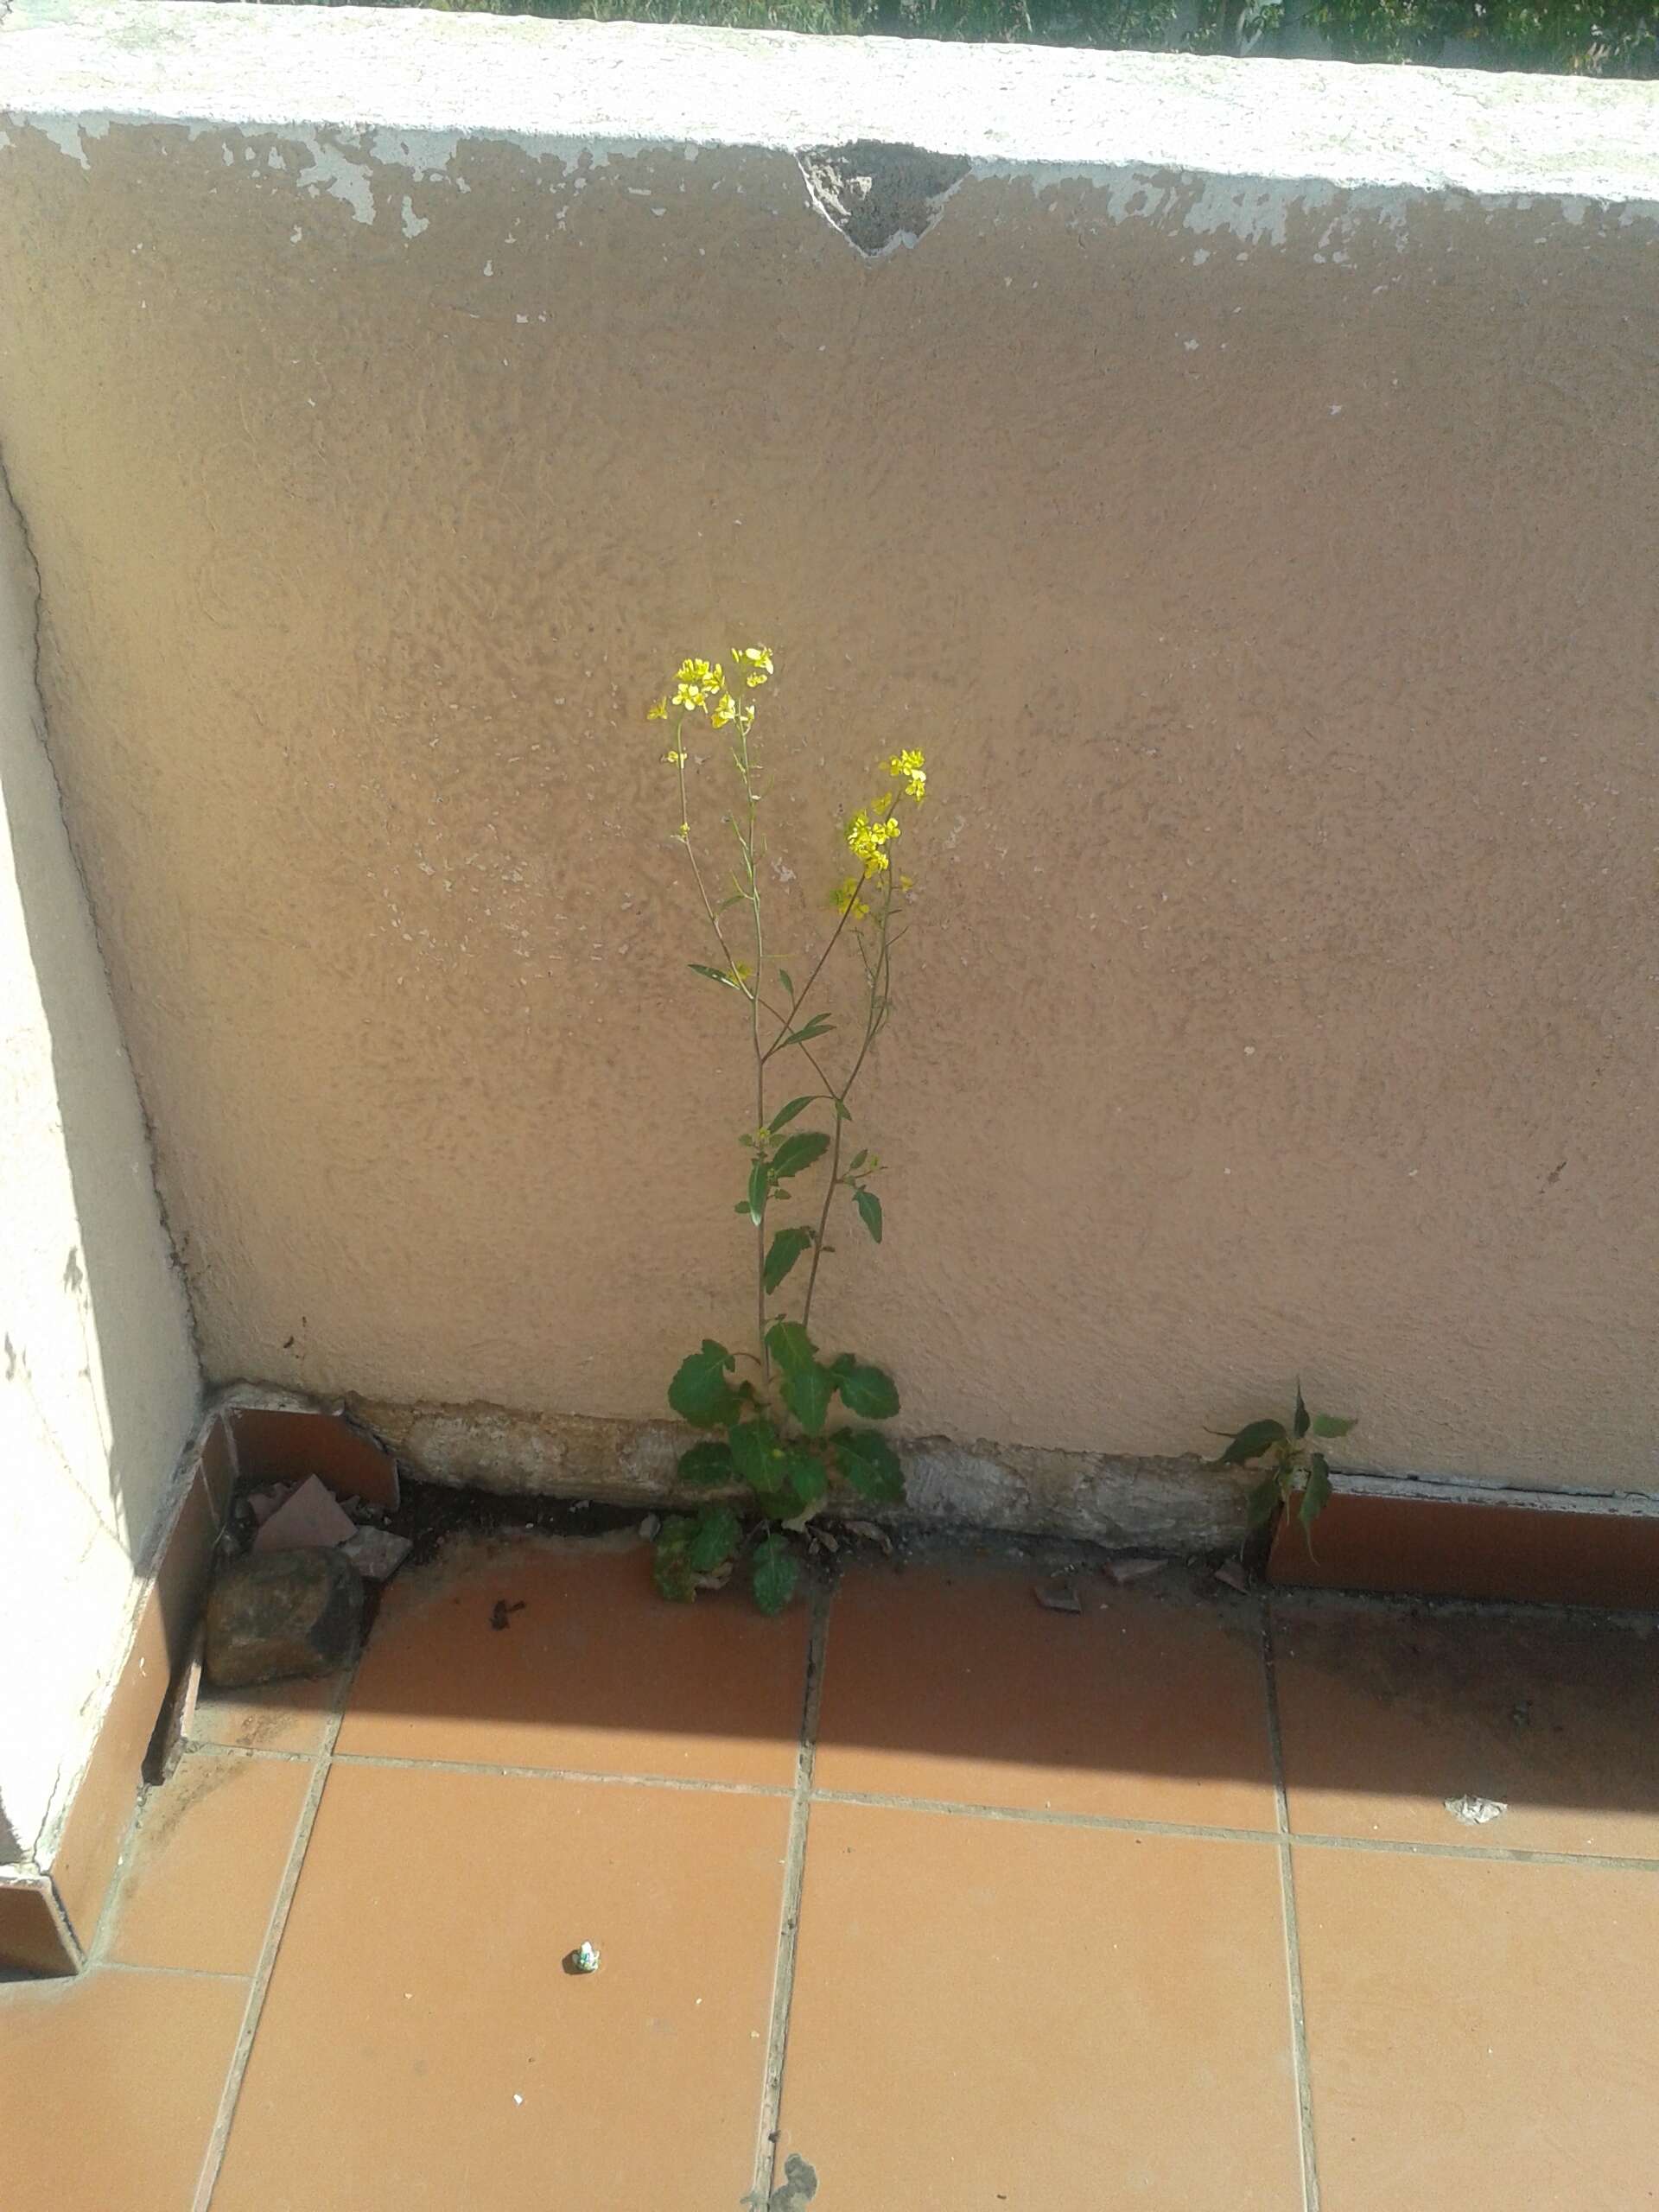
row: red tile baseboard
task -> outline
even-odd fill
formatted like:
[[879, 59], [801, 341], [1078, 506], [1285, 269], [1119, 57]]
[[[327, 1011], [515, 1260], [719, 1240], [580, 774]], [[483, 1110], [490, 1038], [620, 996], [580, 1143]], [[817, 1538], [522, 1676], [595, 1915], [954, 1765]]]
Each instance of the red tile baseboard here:
[[232, 1487], [232, 1466], [222, 1424], [211, 1414], [200, 1426], [181, 1468], [170, 1519], [159, 1535], [137, 1605], [133, 1637], [115, 1680], [98, 1736], [71, 1801], [37, 1863], [0, 1873], [0, 1971], [51, 1975], [73, 1974], [90, 1951], [138, 1797], [144, 1756], [174, 1675], [188, 1657]]
[[1280, 1586], [1641, 1609], [1659, 1608], [1659, 1496], [1586, 1497], [1337, 1473], [1332, 1498], [1315, 1525], [1312, 1554], [1300, 1523], [1282, 1516], [1272, 1536], [1268, 1580]]

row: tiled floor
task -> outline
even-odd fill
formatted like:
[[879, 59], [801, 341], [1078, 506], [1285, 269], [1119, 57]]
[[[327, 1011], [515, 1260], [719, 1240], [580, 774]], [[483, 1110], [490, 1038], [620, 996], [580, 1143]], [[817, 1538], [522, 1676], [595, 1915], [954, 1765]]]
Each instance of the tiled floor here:
[[[1084, 1575], [1080, 1617], [1039, 1607], [1031, 1575], [977, 1565], [852, 1571], [839, 1588], [768, 1624], [731, 1596], [680, 1611], [652, 1597], [642, 1548], [466, 1546], [394, 1586], [355, 1681], [210, 1703], [172, 1781], [144, 1806], [90, 1970], [78, 1983], [0, 1989], [0, 2204], [10, 2212], [729, 2212], [810, 2165], [817, 2212], [1629, 2212], [1659, 2204], [1653, 2093], [1659, 2078], [1659, 1642], [1643, 1626], [1554, 1615], [1197, 1590], [1180, 1569], [1127, 1589]], [[561, 1961], [584, 1938], [601, 1948], [597, 1976], [569, 1975]], [[1505, 1807], [1481, 1826], [1447, 1809], [1466, 1797]]]

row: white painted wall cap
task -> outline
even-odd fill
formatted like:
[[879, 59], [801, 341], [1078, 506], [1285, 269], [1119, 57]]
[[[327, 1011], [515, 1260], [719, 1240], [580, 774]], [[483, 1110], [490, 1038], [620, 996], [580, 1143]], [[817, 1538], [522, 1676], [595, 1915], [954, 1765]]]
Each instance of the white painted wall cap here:
[[384, 10], [200, 4], [198, 0], [16, 0], [0, 20], [0, 113], [99, 133], [112, 122], [505, 138], [544, 151], [625, 151], [653, 145], [798, 149], [870, 138], [966, 159], [978, 174], [1115, 175], [1154, 171], [1396, 191], [1450, 191], [1651, 207], [1659, 201], [1659, 85], [1370, 66], [1212, 60], [1025, 47], [806, 36]]

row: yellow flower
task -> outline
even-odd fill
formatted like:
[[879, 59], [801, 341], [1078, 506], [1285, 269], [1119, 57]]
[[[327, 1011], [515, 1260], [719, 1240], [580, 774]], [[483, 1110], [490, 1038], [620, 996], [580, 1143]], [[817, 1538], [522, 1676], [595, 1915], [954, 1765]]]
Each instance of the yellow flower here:
[[848, 827], [846, 841], [849, 849], [868, 872], [887, 870], [890, 865], [885, 846], [900, 834], [900, 824], [880, 811], [891, 800], [885, 798], [871, 808], [859, 810]]
[[849, 876], [836, 887], [832, 895], [837, 912], [846, 913], [850, 910], [854, 918], [862, 918], [869, 915], [869, 907], [858, 895], [862, 878]]
[[742, 667], [747, 688], [754, 688], [765, 683], [775, 670], [770, 649], [763, 645], [754, 645], [745, 648], [731, 648], [731, 657], [735, 665]]
[[702, 658], [687, 658], [681, 665], [677, 674], [677, 687], [672, 702], [673, 706], [692, 711], [701, 711], [708, 700], [717, 697], [724, 690], [723, 673], [720, 664], [711, 664]]
[[677, 766], [683, 763], [687, 757], [684, 753], [677, 749], [671, 748], [663, 756], [664, 762], [668, 765]]
[[679, 826], [677, 835], [681, 841], [689, 841], [690, 830], [688, 822], [683, 822]]
[[905, 779], [907, 796], [918, 805], [925, 800], [926, 779], [924, 753], [919, 750], [906, 749], [893, 756], [887, 763], [889, 773]]
[[651, 720], [664, 720], [667, 718], [669, 709], [667, 697], [664, 696], [653, 703], [648, 710], [646, 719]]
[[713, 727], [721, 728], [735, 719], [737, 713], [736, 703], [729, 692], [722, 692], [709, 717]]

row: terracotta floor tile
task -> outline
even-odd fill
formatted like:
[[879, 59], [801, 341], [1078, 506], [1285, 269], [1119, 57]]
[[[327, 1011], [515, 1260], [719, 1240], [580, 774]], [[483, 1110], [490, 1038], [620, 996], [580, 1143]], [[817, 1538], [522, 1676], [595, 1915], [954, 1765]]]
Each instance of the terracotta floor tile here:
[[278, 1682], [255, 1688], [215, 1693], [202, 1688], [190, 1732], [192, 1742], [234, 1748], [313, 1754], [321, 1748], [329, 1719], [343, 1688], [338, 1677]]
[[111, 1960], [133, 1965], [249, 1974], [255, 1969], [312, 1775], [309, 1763], [200, 1748], [183, 1755], [168, 1783], [149, 1794], [130, 1840], [116, 1891], [105, 1952]]
[[[335, 1767], [328, 1779], [238, 2104], [213, 2212], [610, 2212], [636, 2206], [699, 2212], [736, 2205], [748, 2187], [765, 2057], [789, 1808], [784, 1799], [410, 1769]], [[601, 1948], [597, 1975], [567, 1976], [559, 1961], [582, 1939]]]
[[1287, 2212], [1302, 2201], [1278, 1858], [1273, 1846], [1138, 1835], [887, 1808], [817, 1804], [812, 1810], [785, 2084], [781, 2152], [797, 2152], [817, 2170], [823, 2202], [868, 2212], [948, 2212], [1006, 2204], [1014, 2212]]
[[393, 1585], [357, 1675], [338, 1745], [339, 1751], [791, 1786], [794, 1782], [808, 1629], [804, 1605], [770, 1622], [736, 1592], [685, 1608], [664, 1603], [651, 1588], [647, 1550], [520, 1540], [459, 1548]]
[[1198, 1602], [1183, 1593], [1111, 1588], [1088, 1578], [1083, 1617], [1050, 1611], [1035, 1603], [1033, 1576], [969, 1568], [959, 1572], [863, 1570], [849, 1574], [836, 1596], [830, 1620], [816, 1784], [832, 1789], [1271, 1830], [1274, 1821], [1258, 1616], [1248, 1604]]
[[94, 1968], [79, 1980], [0, 1988], [0, 2198], [8, 2212], [188, 2212], [248, 1995], [243, 1981]]
[[[1298, 1833], [1659, 1858], [1659, 1733], [1654, 1724], [1659, 1639], [1642, 1630], [1554, 1612], [1427, 1612], [1409, 1606], [1322, 1598], [1273, 1599], [1275, 1662], [1291, 1826]], [[1484, 1827], [1464, 1825], [1447, 1810], [1446, 1801], [1470, 1797], [1507, 1802], [1509, 1811]]]
[[1659, 2076], [1659, 2024], [1651, 1997], [1659, 1973], [1659, 1878], [1644, 1872], [1303, 1848], [1295, 1853], [1299, 1929], [1309, 2041], [1315, 2140], [1325, 2212], [1630, 2212], [1659, 2203], [1653, 2088]]

